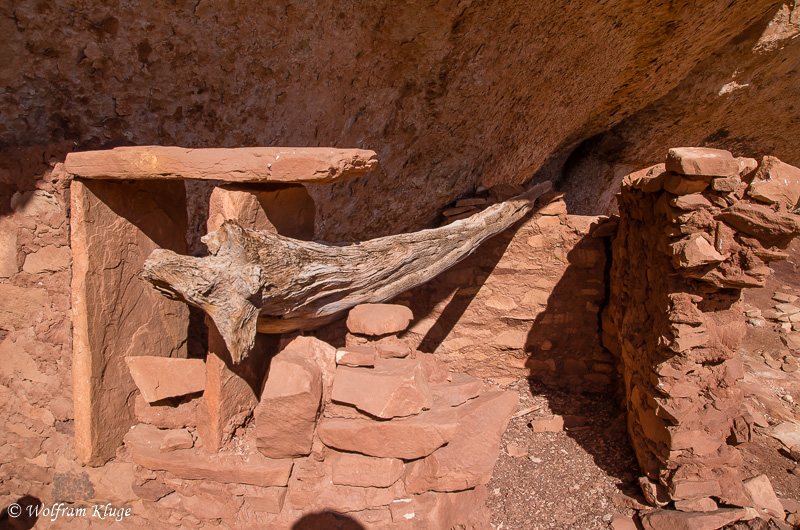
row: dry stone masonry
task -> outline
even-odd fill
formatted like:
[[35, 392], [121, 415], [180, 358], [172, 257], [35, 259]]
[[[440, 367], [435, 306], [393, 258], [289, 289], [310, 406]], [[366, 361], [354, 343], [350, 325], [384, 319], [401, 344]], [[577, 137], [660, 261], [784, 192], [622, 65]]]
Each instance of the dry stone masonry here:
[[[414, 350], [406, 358], [383, 358], [368, 347], [335, 348], [312, 337], [296, 337], [272, 358], [252, 423], [230, 443], [211, 453], [201, 437], [196, 448], [198, 417], [185, 400], [155, 406], [142, 403], [136, 407], [140, 422], [124, 439], [133, 461], [141, 467], [135, 484], [155, 510], [169, 506], [178, 518], [182, 512], [208, 518], [230, 518], [239, 527], [289, 528], [305, 512], [330, 509], [371, 527], [412, 528], [441, 528], [485, 522], [486, 512], [481, 506], [500, 450], [500, 439], [519, 402], [516, 393], [486, 388], [482, 381], [469, 376], [449, 373], [445, 366], [431, 356]], [[387, 304], [356, 306], [347, 320], [353, 333], [396, 333], [406, 330], [411, 316], [407, 307]], [[354, 349], [366, 363], [342, 363]], [[171, 420], [182, 406], [188, 419], [177, 423]], [[151, 387], [140, 375], [142, 395]], [[142, 373], [141, 359], [130, 367]], [[195, 390], [187, 386], [186, 395]]]
[[[618, 357], [628, 416], [628, 428], [639, 463], [646, 476], [641, 480], [644, 493], [653, 504], [661, 505], [674, 501], [677, 510], [706, 511], [720, 504], [753, 508], [771, 515], [777, 501], [766, 477], [742, 481], [742, 459], [733, 444], [741, 433], [742, 393], [737, 384], [744, 374], [741, 360], [734, 354], [746, 331], [740, 292], [745, 288], [762, 286], [770, 273], [769, 262], [786, 258], [781, 249], [800, 234], [800, 216], [797, 211], [800, 194], [800, 171], [770, 156], [761, 160], [733, 157], [728, 151], [700, 148], [671, 148], [664, 163], [626, 176], [618, 197], [620, 216], [612, 257], [609, 303], [603, 317], [604, 344]], [[646, 528], [684, 527], [679, 514], [653, 513], [644, 520]], [[720, 511], [708, 520], [721, 526], [743, 517], [742, 513]], [[717, 527], [697, 520], [694, 527]]]

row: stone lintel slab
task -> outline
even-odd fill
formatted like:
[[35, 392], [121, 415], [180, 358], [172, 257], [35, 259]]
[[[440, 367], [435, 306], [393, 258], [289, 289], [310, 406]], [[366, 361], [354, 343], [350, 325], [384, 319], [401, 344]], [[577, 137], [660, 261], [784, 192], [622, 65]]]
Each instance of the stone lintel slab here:
[[377, 155], [374, 151], [358, 149], [339, 149], [319, 147], [265, 147], [192, 149], [168, 146], [138, 146], [134, 147], [119, 147], [109, 150], [78, 152], [70, 153], [65, 160], [66, 171], [75, 176], [88, 179], [162, 179], [184, 180], [191, 179], [257, 183], [268, 182], [327, 184], [361, 176], [374, 168], [377, 163]]

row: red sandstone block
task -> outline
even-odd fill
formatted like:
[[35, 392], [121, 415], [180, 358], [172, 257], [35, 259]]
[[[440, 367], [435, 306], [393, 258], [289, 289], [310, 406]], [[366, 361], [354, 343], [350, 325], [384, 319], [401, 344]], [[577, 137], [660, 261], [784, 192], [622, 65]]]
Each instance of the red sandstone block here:
[[458, 491], [488, 483], [500, 450], [500, 439], [518, 405], [518, 395], [513, 392], [496, 391], [484, 394], [454, 409], [458, 415], [458, 429], [452, 441], [425, 458], [408, 465], [403, 479], [408, 493], [421, 493], [427, 491]]
[[336, 364], [351, 367], [371, 367], [375, 365], [377, 354], [376, 349], [369, 346], [354, 345], [336, 350]]
[[669, 148], [665, 163], [666, 170], [685, 175], [694, 175], [726, 177], [738, 175], [741, 168], [738, 160], [732, 156], [729, 151], [709, 148], [693, 147]]
[[205, 389], [205, 363], [199, 359], [187, 359], [147, 356], [129, 356], [124, 358], [133, 379], [145, 400], [150, 403], [173, 397], [178, 397], [190, 394], [201, 392]]
[[394, 304], [360, 304], [350, 310], [347, 320], [347, 327], [353, 333], [376, 336], [399, 332], [406, 329], [413, 318], [411, 310], [405, 306]]
[[435, 404], [434, 408], [412, 417], [380, 421], [363, 419], [324, 418], [319, 424], [317, 432], [323, 443], [328, 446], [343, 451], [356, 452], [372, 456], [396, 458], [411, 460], [425, 457], [443, 445], [453, 440], [459, 425], [455, 408], [442, 404]]
[[383, 359], [376, 361], [374, 369], [362, 368], [339, 367], [336, 372], [332, 393], [332, 399], [337, 402], [350, 404], [367, 413], [385, 419], [415, 415], [431, 407], [432, 398], [427, 379], [427, 372], [421, 362], [413, 359]]
[[70, 153], [66, 158], [65, 165], [67, 172], [83, 178], [106, 179], [200, 179], [230, 182], [294, 182], [331, 183], [360, 176], [374, 168], [377, 163], [377, 156], [373, 151], [356, 149], [270, 147], [189, 149], [169, 146], [138, 146], [134, 147], [120, 147], [109, 150]]
[[283, 459], [279, 460], [267, 458], [256, 451], [241, 455], [229, 455], [209, 454], [199, 449], [183, 449], [161, 454], [160, 449], [165, 433], [150, 425], [140, 424], [131, 429], [125, 437], [125, 443], [131, 450], [133, 461], [147, 469], [167, 471], [182, 479], [209, 480], [222, 483], [249, 484], [257, 486], [285, 486], [288, 482], [293, 463], [292, 459]]
[[290, 458], [307, 455], [311, 452], [314, 431], [319, 413], [323, 394], [322, 370], [314, 360], [293, 349], [286, 349], [271, 359], [269, 372], [255, 413], [257, 449], [263, 454], [272, 458]]
[[378, 458], [352, 453], [344, 453], [334, 452], [325, 458], [331, 465], [332, 480], [333, 484], [366, 487], [389, 487], [401, 477], [404, 469], [404, 464], [402, 460], [394, 458]]

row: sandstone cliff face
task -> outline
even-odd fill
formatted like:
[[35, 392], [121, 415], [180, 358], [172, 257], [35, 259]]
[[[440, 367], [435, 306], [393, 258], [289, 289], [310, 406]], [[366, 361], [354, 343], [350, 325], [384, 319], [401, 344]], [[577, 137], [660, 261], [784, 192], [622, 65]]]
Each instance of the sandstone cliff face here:
[[731, 150], [739, 156], [759, 157], [771, 154], [790, 164], [800, 165], [800, 145], [795, 141], [800, 115], [796, 94], [800, 83], [800, 4], [787, 2], [765, 18], [749, 26], [741, 26], [739, 35], [701, 62], [673, 89], [614, 127], [586, 141], [573, 153], [564, 170], [560, 187], [566, 191], [571, 213], [599, 213], [615, 209], [613, 194], [618, 191], [622, 177], [634, 170], [658, 162], [666, 148], [680, 145], [717, 147]]
[[776, 3], [769, 0], [653, 3], [628, 1], [591, 3], [429, 2], [358, 2], [278, 4], [252, 6], [202, 1], [194, 2], [72, 2], [68, 5], [4, 2], [0, 12], [5, 62], [1, 68], [0, 141], [12, 145], [74, 141], [77, 149], [116, 144], [175, 144], [184, 146], [319, 145], [374, 148], [382, 162], [379, 170], [355, 181], [312, 191], [321, 207], [317, 222], [318, 236], [331, 240], [356, 239], [416, 229], [433, 221], [437, 209], [478, 185], [526, 181], [551, 157], [604, 130], [670, 92], [699, 64], [745, 28], [775, 13]]

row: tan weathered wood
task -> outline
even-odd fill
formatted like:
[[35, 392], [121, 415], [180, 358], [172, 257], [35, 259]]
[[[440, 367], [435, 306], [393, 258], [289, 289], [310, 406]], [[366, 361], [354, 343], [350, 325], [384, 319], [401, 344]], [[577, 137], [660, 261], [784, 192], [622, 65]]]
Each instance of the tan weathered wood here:
[[225, 341], [234, 361], [238, 362], [248, 355], [253, 346], [256, 332], [278, 333], [315, 328], [342, 317], [347, 310], [358, 304], [382, 302], [431, 279], [471, 254], [482, 242], [512, 225], [532, 210], [536, 199], [550, 188], [550, 182], [545, 182], [510, 200], [493, 205], [470, 217], [439, 228], [384, 237], [358, 243], [334, 244], [300, 241], [275, 234], [244, 229], [233, 221], [226, 221], [219, 229], [203, 238], [212, 254], [201, 258], [180, 255], [170, 251], [158, 249], [152, 253], [145, 266], [144, 277], [165, 294], [201, 308], [212, 318]]
[[377, 156], [373, 151], [356, 149], [269, 147], [192, 149], [167, 146], [137, 146], [133, 147], [120, 147], [109, 150], [78, 152], [68, 154], [65, 161], [66, 170], [76, 176], [89, 179], [193, 179], [240, 182], [331, 183], [357, 177], [366, 173], [377, 165]]

